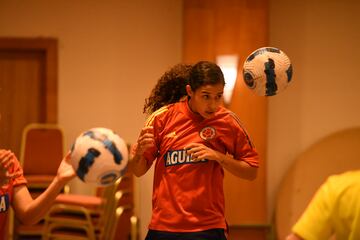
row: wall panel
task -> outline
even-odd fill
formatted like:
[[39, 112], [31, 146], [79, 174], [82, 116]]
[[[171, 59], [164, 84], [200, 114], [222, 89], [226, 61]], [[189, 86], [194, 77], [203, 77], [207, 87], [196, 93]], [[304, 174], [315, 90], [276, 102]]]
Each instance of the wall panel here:
[[[225, 1], [219, 0], [184, 0], [183, 46], [183, 62], [192, 63], [202, 60], [215, 61], [216, 55], [227, 54], [237, 54], [239, 58], [239, 72], [242, 72], [242, 65], [247, 55], [256, 49], [267, 45], [268, 39], [268, 2], [264, 0], [229, 0]], [[237, 80], [232, 101], [229, 108], [239, 116], [252, 138], [259, 152], [261, 159], [261, 164], [256, 181], [250, 182], [237, 178], [226, 172], [225, 181], [226, 214], [229, 225], [235, 225], [259, 223], [265, 223], [267, 218], [266, 205], [266, 157], [267, 101], [265, 97], [256, 96], [245, 87], [240, 73]]]

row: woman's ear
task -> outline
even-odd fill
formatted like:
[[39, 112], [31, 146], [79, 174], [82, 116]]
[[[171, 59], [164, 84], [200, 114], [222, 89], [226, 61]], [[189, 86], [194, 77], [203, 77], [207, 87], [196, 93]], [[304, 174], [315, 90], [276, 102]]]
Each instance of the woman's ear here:
[[188, 96], [191, 97], [192, 97], [193, 93], [193, 92], [190, 85], [186, 85], [186, 91]]

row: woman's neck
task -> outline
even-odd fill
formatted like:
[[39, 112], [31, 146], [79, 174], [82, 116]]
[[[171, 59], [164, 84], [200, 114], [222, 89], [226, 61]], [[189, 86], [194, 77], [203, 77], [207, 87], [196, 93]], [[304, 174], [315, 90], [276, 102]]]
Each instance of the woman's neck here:
[[201, 116], [201, 114], [196, 111], [193, 106], [191, 102], [191, 98], [189, 96], [187, 101], [188, 107], [192, 114], [196, 115], [196, 116], [201, 118], [201, 120], [205, 119]]

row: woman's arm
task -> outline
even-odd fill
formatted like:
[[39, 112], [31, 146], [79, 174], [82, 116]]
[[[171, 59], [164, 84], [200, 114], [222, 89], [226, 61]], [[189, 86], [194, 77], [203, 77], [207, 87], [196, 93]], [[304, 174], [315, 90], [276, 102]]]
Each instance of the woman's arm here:
[[187, 146], [187, 154], [191, 155], [194, 161], [198, 161], [202, 159], [205, 159], [217, 161], [220, 165], [233, 174], [241, 178], [249, 180], [254, 180], [257, 175], [257, 168], [250, 166], [247, 162], [240, 160], [235, 160], [232, 156], [223, 154], [204, 145], [199, 143], [192, 143]]
[[53, 203], [56, 197], [60, 192], [68, 181], [76, 175], [74, 170], [69, 162], [70, 158], [69, 152], [64, 158], [61, 163], [58, 169], [57, 176], [53, 180], [46, 190], [39, 196], [33, 200], [25, 184], [14, 187], [13, 200], [12, 206], [13, 206], [16, 216], [25, 224], [33, 224], [38, 222], [46, 213]]
[[155, 143], [153, 131], [153, 127], [144, 127], [141, 131], [141, 132], [136, 144], [132, 147], [130, 152], [129, 170], [133, 172], [135, 176], [139, 177], [145, 174], [151, 166], [146, 160], [144, 156], [144, 152], [148, 149], [155, 146]]
[[253, 167], [246, 162], [242, 160], [237, 160], [230, 156], [231, 155], [226, 155], [215, 151], [217, 156], [216, 160], [220, 165], [233, 174], [241, 178], [249, 180], [253, 180], [256, 179], [257, 175], [257, 167]]
[[133, 172], [135, 176], [139, 177], [143, 175], [147, 172], [151, 165], [150, 166], [148, 165], [146, 160], [142, 153], [138, 152], [137, 153], [138, 144], [136, 144], [132, 146], [132, 153], [130, 154], [129, 165], [129, 171]]

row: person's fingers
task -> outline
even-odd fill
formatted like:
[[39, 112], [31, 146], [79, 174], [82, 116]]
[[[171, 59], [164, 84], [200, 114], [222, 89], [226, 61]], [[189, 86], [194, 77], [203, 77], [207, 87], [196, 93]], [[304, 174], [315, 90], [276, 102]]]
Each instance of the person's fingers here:
[[11, 151], [7, 150], [3, 150], [0, 154], [0, 159], [3, 159], [7, 157], [8, 156], [13, 154]]
[[196, 151], [192, 154], [195, 158], [200, 159], [207, 153], [203, 153], [205, 152], [202, 150], [198, 150]]
[[13, 173], [9, 173], [7, 172], [6, 174], [7, 178], [12, 179], [14, 179], [22, 175], [22, 172], [18, 172], [20, 171]]
[[186, 153], [188, 155], [190, 155], [193, 161], [200, 161], [204, 159], [206, 159], [207, 152], [207, 148], [205, 145], [198, 143], [191, 143], [185, 147]]
[[10, 151], [7, 152], [7, 153], [2, 156], [1, 164], [3, 168], [8, 169], [13, 163], [13, 159], [12, 159], [15, 155]]
[[70, 150], [65, 154], [64, 159], [66, 162], [70, 162], [71, 160], [71, 151]]
[[3, 165], [5, 169], [9, 169], [14, 163], [13, 160], [12, 162], [10, 157]]
[[142, 135], [139, 137], [138, 143], [139, 141], [143, 141], [145, 139], [150, 139], [148, 138], [153, 139], [154, 137], [154, 135], [150, 133], [146, 133]]
[[0, 151], [0, 158], [1, 158], [5, 155], [10, 153], [12, 151], [8, 150], [2, 149]]
[[186, 153], [190, 155], [195, 153], [201, 150], [201, 146], [195, 145], [190, 145], [185, 148], [186, 149]]
[[138, 148], [141, 148], [148, 147], [148, 145], [153, 144], [155, 143], [154, 136], [152, 133], [145, 133], [145, 134], [140, 136], [137, 142]]
[[141, 143], [141, 144], [145, 145], [144, 144], [154, 143], [154, 139], [152, 138], [144, 138]]
[[152, 126], [149, 126], [142, 128], [140, 135], [142, 135], [148, 133], [153, 133], [154, 131]]
[[196, 147], [200, 144], [197, 143], [191, 143], [187, 145], [186, 144], [185, 149], [189, 148]]

